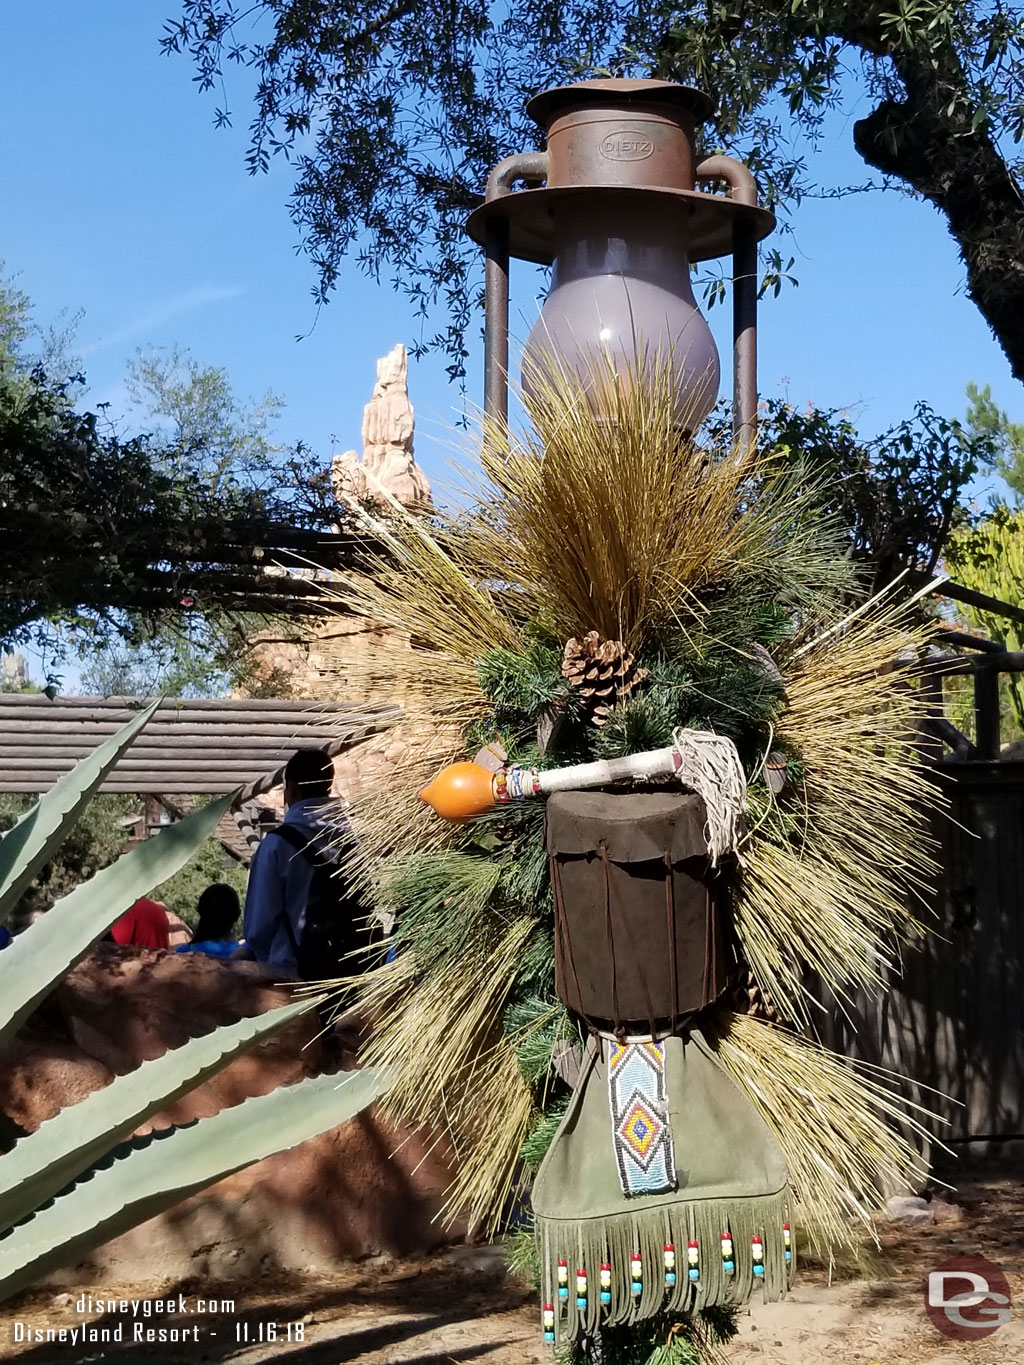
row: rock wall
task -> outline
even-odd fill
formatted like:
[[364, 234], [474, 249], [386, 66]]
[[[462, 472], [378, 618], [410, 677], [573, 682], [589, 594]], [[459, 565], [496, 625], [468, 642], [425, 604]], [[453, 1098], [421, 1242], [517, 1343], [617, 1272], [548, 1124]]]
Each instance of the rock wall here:
[[[442, 1148], [393, 1127], [371, 1109], [323, 1135], [241, 1171], [94, 1252], [84, 1264], [92, 1274], [144, 1279], [186, 1275], [243, 1276], [274, 1265], [289, 1269], [325, 1269], [341, 1260], [381, 1253], [401, 1255], [428, 1250], [451, 1238], [435, 1220], [451, 1175]], [[102, 944], [80, 964], [28, 1022], [0, 1058], [0, 1139], [6, 1143], [143, 1062], [215, 1027], [280, 1006], [291, 998], [291, 989], [251, 964]], [[201, 1118], [314, 1073], [349, 1068], [353, 1061], [338, 1042], [317, 1037], [318, 1023], [309, 1015], [235, 1062], [144, 1124], [139, 1133]], [[66, 1278], [81, 1281], [81, 1268], [73, 1268]]]
[[[338, 615], [307, 626], [308, 638], [301, 641], [259, 640], [260, 674], [274, 683], [275, 695], [314, 700], [363, 701], [371, 685], [377, 697], [387, 696], [400, 705], [403, 699], [389, 682], [396, 674], [390, 662], [396, 652], [412, 648], [409, 638], [380, 625]], [[408, 358], [405, 346], [399, 344], [377, 362], [377, 380], [362, 420], [363, 456], [351, 450], [333, 459], [332, 487], [340, 505], [389, 496], [410, 511], [428, 514], [432, 509], [430, 484], [414, 457], [414, 412], [408, 393]], [[407, 741], [385, 734], [356, 747], [336, 760], [336, 791], [347, 801], [355, 800], [374, 787], [382, 770], [404, 754]]]

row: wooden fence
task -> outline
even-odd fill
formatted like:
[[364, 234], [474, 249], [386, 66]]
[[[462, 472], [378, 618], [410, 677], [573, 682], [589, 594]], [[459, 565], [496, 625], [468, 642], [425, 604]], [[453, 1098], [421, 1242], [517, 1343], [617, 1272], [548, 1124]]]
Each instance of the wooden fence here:
[[832, 1047], [915, 1079], [912, 1096], [948, 1121], [940, 1136], [957, 1144], [1024, 1137], [1024, 763], [966, 761], [948, 765], [937, 774], [950, 800], [949, 815], [936, 818], [935, 830], [942, 872], [933, 905], [921, 918], [930, 931], [907, 948], [892, 990], [881, 999], [860, 997], [846, 1013], [833, 1000], [823, 1034]]
[[[933, 827], [941, 870], [933, 901], [919, 916], [929, 931], [907, 946], [890, 992], [880, 1000], [858, 997], [850, 1007], [829, 999], [820, 1034], [835, 1049], [915, 1079], [914, 1097], [948, 1121], [942, 1137], [955, 1145], [1024, 1138], [1024, 762], [1000, 759], [999, 675], [1024, 671], [1024, 656], [987, 639], [952, 630], [941, 633], [950, 652], [930, 661], [922, 686], [921, 755], [950, 800], [947, 814], [936, 816]], [[973, 741], [959, 731], [943, 713], [941, 675], [973, 674], [975, 723]], [[941, 593], [1024, 624], [1024, 610], [945, 582]]]

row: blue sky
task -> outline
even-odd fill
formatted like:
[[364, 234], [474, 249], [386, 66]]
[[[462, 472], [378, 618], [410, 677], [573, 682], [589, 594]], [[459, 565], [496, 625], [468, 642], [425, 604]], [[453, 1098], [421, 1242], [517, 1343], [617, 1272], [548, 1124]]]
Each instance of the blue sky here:
[[[77, 335], [93, 402], [110, 401], [113, 413], [125, 412], [124, 367], [139, 346], [180, 344], [203, 363], [226, 366], [241, 397], [258, 397], [271, 388], [287, 402], [278, 432], [284, 440], [302, 438], [323, 456], [358, 444], [361, 412], [373, 384], [375, 359], [397, 341], [410, 342], [419, 327], [404, 300], [349, 268], [331, 305], [316, 318], [311, 296], [314, 270], [301, 254], [287, 211], [289, 168], [278, 162], [268, 176], [249, 177], [243, 162], [249, 113], [244, 75], [228, 89], [237, 127], [227, 132], [212, 128], [213, 98], [199, 95], [187, 58], [161, 56], [157, 41], [176, 0], [108, 0], [86, 5], [69, 0], [8, 1], [0, 7], [0, 118], [5, 140], [0, 165], [0, 254], [46, 323], [63, 309], [85, 311]], [[917, 398], [952, 416], [963, 413], [965, 381], [991, 382], [995, 399], [1020, 418], [1024, 400], [1001, 352], [962, 289], [963, 273], [941, 218], [927, 206], [893, 194], [804, 203], [795, 217], [796, 235], [779, 241], [784, 257], [794, 253], [799, 287], [761, 305], [761, 394], [852, 408], [863, 430], [876, 431], [908, 414]], [[447, 382], [442, 356], [412, 364], [409, 386], [419, 422], [419, 456], [430, 475], [441, 470], [445, 427], [458, 416], [459, 390]], [[833, 122], [829, 139], [810, 169], [828, 180], [865, 178], [849, 138], [854, 112]], [[513, 310], [522, 336], [535, 313], [533, 273], [524, 268], [513, 281]], [[729, 308], [712, 309], [710, 320], [727, 355]], [[468, 396], [479, 399], [480, 364], [474, 356]]]

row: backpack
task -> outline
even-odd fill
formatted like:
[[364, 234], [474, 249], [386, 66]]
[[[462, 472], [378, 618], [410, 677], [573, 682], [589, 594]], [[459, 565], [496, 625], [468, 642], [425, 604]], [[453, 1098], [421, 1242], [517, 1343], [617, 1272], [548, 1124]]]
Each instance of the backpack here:
[[372, 964], [373, 949], [383, 938], [380, 927], [370, 922], [373, 906], [366, 902], [344, 874], [339, 873], [337, 862], [323, 855], [306, 830], [295, 825], [281, 825], [272, 833], [281, 838], [313, 867], [301, 940], [297, 940], [290, 918], [285, 914], [283, 918], [296, 960], [298, 973], [305, 980], [322, 980], [359, 974]]

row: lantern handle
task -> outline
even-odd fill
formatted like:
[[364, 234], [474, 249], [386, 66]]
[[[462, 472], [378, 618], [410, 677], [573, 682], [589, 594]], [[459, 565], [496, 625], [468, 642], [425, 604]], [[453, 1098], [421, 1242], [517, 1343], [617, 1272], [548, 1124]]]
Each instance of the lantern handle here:
[[[757, 433], [757, 375], [756, 371], [757, 299], [757, 242], [755, 225], [747, 215], [737, 215], [734, 226], [733, 249], [733, 326], [734, 348], [733, 387], [733, 434], [736, 453], [741, 456], [753, 447]], [[749, 207], [757, 207], [757, 185], [749, 169], [733, 158], [715, 154], [696, 167], [695, 176], [698, 181], [723, 180], [730, 186], [732, 200]]]
[[505, 158], [494, 167], [488, 177], [485, 195], [486, 203], [510, 193], [513, 184], [519, 181], [531, 183], [538, 183], [546, 180], [548, 173], [548, 152], [519, 153]]
[[[509, 228], [507, 219], [496, 215], [487, 222], [485, 242], [485, 325], [484, 358], [485, 417], [503, 428], [507, 425], [508, 412]], [[540, 182], [547, 179], [548, 157], [546, 151], [510, 156], [498, 163], [488, 177], [485, 198], [487, 203], [509, 194], [515, 181]]]
[[732, 201], [756, 208], [758, 204], [756, 181], [747, 167], [735, 159], [722, 155], [714, 155], [701, 162], [696, 168], [695, 176], [698, 181], [723, 180], [730, 186]]

